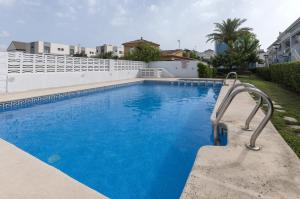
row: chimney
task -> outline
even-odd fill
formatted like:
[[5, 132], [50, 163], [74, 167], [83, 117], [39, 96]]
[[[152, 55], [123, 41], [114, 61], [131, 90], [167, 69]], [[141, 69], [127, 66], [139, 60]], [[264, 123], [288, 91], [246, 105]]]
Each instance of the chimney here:
[[141, 37], [141, 40], [143, 40], [143, 37]]

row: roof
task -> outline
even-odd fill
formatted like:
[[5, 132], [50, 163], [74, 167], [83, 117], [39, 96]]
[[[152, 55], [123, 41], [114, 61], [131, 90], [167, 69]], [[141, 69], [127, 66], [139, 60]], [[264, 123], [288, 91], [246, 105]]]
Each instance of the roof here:
[[152, 45], [159, 46], [161, 45], [150, 41], [144, 40], [142, 36], [141, 39], [131, 41], [123, 43], [122, 45], [134, 44], [147, 43], [151, 44]]
[[25, 51], [26, 47], [26, 44], [28, 43], [16, 41], [12, 41], [12, 43], [15, 47], [17, 50], [23, 50], [24, 49]]
[[161, 54], [166, 55], [170, 55], [175, 54], [179, 52], [184, 52], [180, 49], [177, 49], [173, 50], [163, 50], [162, 49]]
[[186, 57], [173, 55], [167, 54], [169, 55], [163, 55], [160, 57], [165, 58], [170, 58], [170, 60], [194, 60], [194, 59]]
[[203, 52], [214, 52], [214, 50], [210, 49], [206, 50]]

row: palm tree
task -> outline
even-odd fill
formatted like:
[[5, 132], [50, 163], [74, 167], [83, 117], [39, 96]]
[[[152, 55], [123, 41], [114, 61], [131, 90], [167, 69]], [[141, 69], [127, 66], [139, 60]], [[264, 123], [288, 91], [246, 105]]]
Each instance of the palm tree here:
[[207, 37], [208, 38], [207, 42], [209, 41], [213, 41], [222, 43], [223, 42], [228, 45], [231, 42], [235, 42], [237, 38], [245, 33], [249, 33], [252, 29], [253, 28], [245, 27], [240, 27], [246, 20], [247, 19], [242, 19], [236, 18], [232, 19], [228, 18], [225, 22], [225, 20], [222, 21], [222, 23], [214, 23], [216, 28], [214, 29], [214, 33], [208, 34]]
[[258, 51], [260, 47], [259, 41], [254, 34], [250, 33], [246, 33], [248, 34], [241, 35], [235, 42], [230, 42], [229, 46], [228, 55], [230, 55], [237, 63], [242, 69], [244, 69], [249, 66], [250, 63], [260, 62], [261, 61], [258, 56]]

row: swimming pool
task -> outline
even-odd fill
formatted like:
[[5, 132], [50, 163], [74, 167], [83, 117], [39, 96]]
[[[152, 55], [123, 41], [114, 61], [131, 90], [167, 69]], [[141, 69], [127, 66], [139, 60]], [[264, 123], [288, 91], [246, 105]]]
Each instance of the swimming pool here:
[[198, 149], [204, 145], [211, 145], [213, 141], [210, 117], [222, 84], [211, 85], [187, 86], [168, 85], [164, 83], [144, 82], [146, 83], [100, 91], [90, 95], [73, 98], [66, 100], [15, 110], [0, 113], [0, 137], [15, 145], [45, 162], [55, 167], [84, 184], [112, 198], [179, 198], [196, 156]]

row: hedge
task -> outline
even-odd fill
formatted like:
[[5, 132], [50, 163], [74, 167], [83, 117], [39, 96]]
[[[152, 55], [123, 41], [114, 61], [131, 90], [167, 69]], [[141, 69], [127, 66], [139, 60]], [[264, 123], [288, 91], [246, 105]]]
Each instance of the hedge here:
[[258, 68], [257, 70], [257, 74], [264, 79], [268, 81], [270, 81], [281, 84], [297, 92], [300, 92], [300, 62], [291, 62], [287, 63], [281, 63], [272, 65], [268, 67]]
[[211, 78], [216, 76], [217, 70], [214, 68], [209, 67], [209, 66], [204, 64], [200, 62], [199, 62], [197, 66], [198, 68], [198, 76], [201, 78]]

